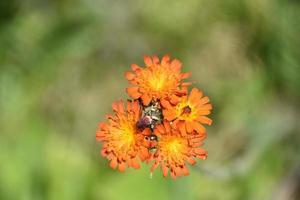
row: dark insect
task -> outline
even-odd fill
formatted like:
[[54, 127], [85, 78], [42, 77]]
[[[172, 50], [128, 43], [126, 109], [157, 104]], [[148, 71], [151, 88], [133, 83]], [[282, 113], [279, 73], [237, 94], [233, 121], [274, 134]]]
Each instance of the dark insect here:
[[151, 136], [150, 134], [150, 141], [158, 141], [158, 139], [156, 135], [152, 134]]
[[155, 134], [152, 134], [148, 136], [145, 136], [145, 140], [148, 141], [147, 147], [149, 151], [153, 153], [157, 150], [157, 146], [158, 138]]
[[161, 122], [162, 120], [162, 114], [160, 106], [158, 102], [155, 102], [148, 106], [143, 108], [143, 111], [141, 119], [137, 122], [137, 127], [142, 129], [143, 128], [149, 127], [153, 130], [156, 124]]
[[137, 122], [136, 126], [140, 129], [149, 128], [151, 129], [151, 134], [144, 137], [145, 141], [144, 145], [145, 145], [151, 153], [155, 152], [157, 148], [158, 137], [154, 134], [153, 135], [153, 130], [155, 126], [157, 123], [161, 123], [162, 119], [162, 113], [161, 108], [159, 102], [152, 102], [149, 106], [143, 107], [143, 110], [141, 119]]
[[145, 139], [149, 141], [158, 141], [158, 137], [154, 134], [149, 135], [151, 136], [145, 136]]
[[137, 125], [137, 128], [142, 129], [151, 125], [152, 121], [151, 117], [149, 116], [145, 116], [143, 117], [138, 121], [136, 125]]

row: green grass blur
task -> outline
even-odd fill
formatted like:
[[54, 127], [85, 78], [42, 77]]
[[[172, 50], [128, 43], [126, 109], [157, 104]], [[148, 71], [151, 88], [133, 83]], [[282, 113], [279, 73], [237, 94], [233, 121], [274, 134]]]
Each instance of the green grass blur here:
[[[300, 2], [296, 0], [224, 0], [220, 1], [198, 0], [173, 1], [169, 0], [138, 1], [79, 0], [5, 0], [0, 2], [0, 187], [0, 200], [74, 200], [81, 199], [114, 200], [139, 199], [154, 200], [176, 199], [231, 200], [237, 199], [246, 200], [296, 200], [300, 198]], [[98, 122], [104, 120], [105, 113], [111, 112], [111, 104], [114, 100], [127, 98], [124, 89], [128, 84], [123, 75], [133, 62], [142, 65], [142, 56], [156, 54], [161, 57], [167, 52], [184, 63], [183, 71], [192, 72], [191, 80], [209, 96], [214, 106], [212, 117], [215, 122], [208, 129], [208, 137], [204, 146], [209, 152], [209, 158], [190, 168], [190, 176], [173, 180], [163, 178], [159, 170], [149, 179], [149, 166], [144, 165], [141, 170], [128, 170], [124, 175], [108, 168], [108, 161], [98, 155], [101, 145], [95, 142], [95, 132]]]

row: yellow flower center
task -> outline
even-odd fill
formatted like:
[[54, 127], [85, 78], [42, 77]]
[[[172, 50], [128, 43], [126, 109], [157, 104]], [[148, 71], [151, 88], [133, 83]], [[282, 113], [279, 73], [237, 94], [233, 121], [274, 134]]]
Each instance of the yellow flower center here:
[[141, 80], [143, 80], [140, 84], [142, 88], [146, 89], [148, 92], [153, 93], [150, 95], [156, 96], [156, 95], [160, 96], [165, 95], [171, 92], [176, 89], [179, 81], [179, 73], [173, 71], [167, 67], [158, 65], [156, 66], [152, 66], [151, 68], [147, 68], [143, 71], [141, 76]]
[[160, 91], [166, 84], [166, 77], [163, 73], [157, 74], [159, 73], [155, 73], [155, 75], [151, 76], [149, 80], [148, 79], [149, 83], [149, 86], [155, 91]]
[[165, 159], [171, 162], [175, 161], [179, 163], [182, 163], [184, 159], [183, 156], [186, 152], [186, 144], [184, 140], [184, 139], [176, 137], [170, 136], [166, 136], [160, 141], [159, 148], [161, 149], [163, 156], [164, 154]]
[[130, 122], [123, 121], [125, 122], [120, 122], [120, 126], [118, 127], [113, 131], [115, 133], [111, 136], [113, 137], [114, 145], [118, 151], [126, 151], [128, 150], [134, 145], [135, 141], [135, 131], [136, 133], [135, 127], [133, 123], [129, 121]]
[[134, 140], [134, 133], [135, 131], [133, 127], [132, 126], [128, 126], [126, 123], [127, 126], [124, 126], [123, 130], [121, 132], [120, 137], [124, 143], [131, 144]]
[[167, 143], [165, 148], [166, 148], [167, 151], [171, 153], [175, 153], [175, 154], [179, 152], [180, 152], [180, 151], [182, 148], [182, 144], [180, 144], [180, 142], [176, 139], [174, 139], [174, 140]]

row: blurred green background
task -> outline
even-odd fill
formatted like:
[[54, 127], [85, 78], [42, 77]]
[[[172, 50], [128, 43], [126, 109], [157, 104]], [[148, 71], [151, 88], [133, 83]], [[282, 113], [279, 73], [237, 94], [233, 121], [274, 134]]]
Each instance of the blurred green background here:
[[[0, 186], [0, 200], [67, 200], [86, 199], [115, 200], [132, 199], [161, 200], [193, 199], [218, 200], [249, 199], [300, 200], [300, 2], [296, 0], [224, 0], [220, 1], [198, 0], [173, 1], [169, 0], [138, 1], [102, 0], [4, 0], [0, 2]], [[130, 63], [143, 64], [142, 56], [156, 54], [161, 57], [167, 52], [184, 63], [183, 71], [192, 71], [191, 80], [209, 96], [214, 106], [212, 117], [214, 121], [213, 126], [209, 128], [205, 147], [209, 152], [208, 159], [191, 168], [191, 175], [176, 180], [164, 179], [159, 170], [149, 179], [149, 166], [143, 166], [141, 170], [128, 170], [123, 174], [110, 169], [106, 160], [99, 156], [101, 145], [95, 142], [95, 132], [98, 122], [105, 120], [104, 114], [111, 111], [111, 104], [114, 100], [127, 98], [124, 89], [128, 84], [124, 77], [124, 72], [130, 69]]]

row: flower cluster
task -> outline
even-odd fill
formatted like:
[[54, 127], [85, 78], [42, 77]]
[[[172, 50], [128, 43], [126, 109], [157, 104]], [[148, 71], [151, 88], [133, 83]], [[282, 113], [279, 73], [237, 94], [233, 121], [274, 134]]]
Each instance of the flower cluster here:
[[141, 162], [151, 163], [151, 174], [159, 165], [163, 173], [163, 176], [167, 176], [169, 172], [172, 178], [189, 174], [187, 164], [195, 165], [197, 159], [206, 159], [208, 152], [200, 147], [206, 137], [206, 130], [204, 125], [211, 125], [212, 120], [206, 116], [212, 111], [212, 106], [209, 102], [209, 98], [203, 95], [201, 91], [196, 88], [192, 88], [189, 94], [190, 82], [184, 82], [183, 80], [189, 77], [191, 73], [181, 73], [182, 63], [176, 59], [170, 60], [170, 56], [166, 55], [161, 60], [156, 56], [151, 57], [147, 56], [144, 57], [145, 66], [143, 67], [134, 64], [131, 66], [132, 71], [126, 73], [125, 75], [131, 85], [126, 91], [132, 100], [114, 102], [112, 106], [114, 114], [106, 116], [108, 122], [104, 123], [100, 123], [96, 133], [96, 139], [102, 143], [102, 147], [101, 154], [109, 160], [111, 169], [118, 168], [119, 172], [124, 172], [126, 167], [139, 168]]

